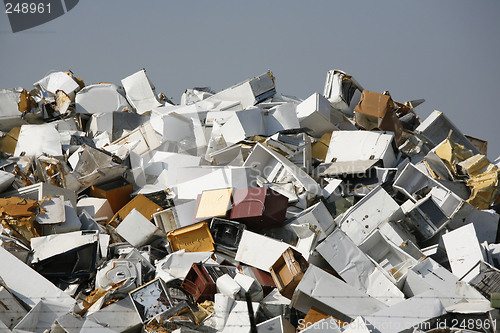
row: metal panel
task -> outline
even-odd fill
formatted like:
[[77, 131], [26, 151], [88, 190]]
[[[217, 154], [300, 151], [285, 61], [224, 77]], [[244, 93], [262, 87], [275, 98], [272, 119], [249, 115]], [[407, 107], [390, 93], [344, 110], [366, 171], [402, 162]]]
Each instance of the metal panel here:
[[311, 264], [296, 289], [292, 299], [292, 306], [305, 313], [309, 311], [313, 306], [318, 309], [333, 316], [338, 319], [348, 322], [360, 315], [366, 316], [387, 308], [387, 306], [376, 299], [369, 296], [365, 293], [347, 284], [336, 277]]
[[133, 302], [135, 308], [143, 323], [147, 322], [157, 315], [167, 310], [173, 306], [172, 301], [167, 293], [163, 282], [159, 277], [130, 292], [129, 295]]

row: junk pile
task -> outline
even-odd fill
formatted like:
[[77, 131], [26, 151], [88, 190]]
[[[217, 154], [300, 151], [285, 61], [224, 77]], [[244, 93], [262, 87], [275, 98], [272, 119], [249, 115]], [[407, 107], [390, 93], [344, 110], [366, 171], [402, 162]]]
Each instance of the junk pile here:
[[329, 70], [323, 94], [316, 93], [304, 100], [277, 93], [274, 77], [270, 71], [216, 93], [208, 87], [187, 89], [176, 106], [162, 94], [157, 94], [144, 69], [121, 80], [122, 86], [106, 83], [86, 85], [70, 72], [54, 72], [35, 83], [31, 92], [21, 88], [0, 90], [0, 219], [0, 332], [269, 332], [498, 332], [500, 300], [500, 269], [498, 167], [486, 157], [487, 142], [463, 134], [443, 112], [435, 111], [423, 120], [414, 109], [425, 100], [397, 103], [387, 91], [380, 93], [365, 90], [353, 77], [339, 70]]

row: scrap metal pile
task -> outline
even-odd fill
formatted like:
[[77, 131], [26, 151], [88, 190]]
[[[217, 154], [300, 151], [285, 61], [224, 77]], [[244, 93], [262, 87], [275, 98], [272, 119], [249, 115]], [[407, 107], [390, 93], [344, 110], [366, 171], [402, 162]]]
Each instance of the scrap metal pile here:
[[443, 112], [435, 111], [423, 120], [414, 109], [425, 100], [397, 103], [388, 92], [379, 93], [365, 90], [354, 78], [339, 70], [328, 71], [323, 94], [316, 93], [304, 100], [277, 93], [271, 71], [216, 93], [207, 87], [186, 89], [179, 106], [155, 91], [144, 69], [123, 79], [120, 86], [110, 83], [86, 84], [70, 72], [54, 72], [35, 83], [31, 92], [21, 88], [0, 90], [0, 264], [0, 332], [299, 332], [400, 332], [457, 331], [496, 332], [500, 303], [500, 245], [498, 241], [498, 166], [486, 158], [486, 142], [463, 134]]

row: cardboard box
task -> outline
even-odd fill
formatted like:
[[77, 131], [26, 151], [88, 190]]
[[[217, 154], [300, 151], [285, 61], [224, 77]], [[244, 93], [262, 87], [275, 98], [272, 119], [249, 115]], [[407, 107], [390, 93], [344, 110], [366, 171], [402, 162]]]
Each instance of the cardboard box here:
[[294, 291], [296, 287], [302, 278], [309, 265], [307, 261], [302, 256], [300, 253], [289, 247], [270, 268], [271, 275], [278, 289], [282, 295], [290, 299], [291, 299]]

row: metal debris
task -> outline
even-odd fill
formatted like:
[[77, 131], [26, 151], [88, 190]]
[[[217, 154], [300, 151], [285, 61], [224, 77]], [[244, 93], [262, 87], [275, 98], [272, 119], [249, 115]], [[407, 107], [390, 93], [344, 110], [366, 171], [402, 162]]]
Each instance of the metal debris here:
[[156, 90], [143, 69], [124, 78], [119, 85], [104, 83], [86, 85], [70, 72], [54, 72], [35, 82], [32, 92], [20, 87], [0, 91], [0, 331], [5, 332], [265, 332], [456, 332], [498, 332], [500, 283], [499, 194], [499, 160], [488, 159], [486, 141], [463, 134], [443, 112], [435, 111], [424, 120], [414, 109], [425, 101], [421, 99], [399, 103], [387, 92], [368, 92], [351, 76], [340, 70], [328, 70], [323, 95], [316, 92], [304, 100], [276, 93], [279, 80], [269, 71], [216, 93], [209, 87], [186, 88], [178, 106]]

